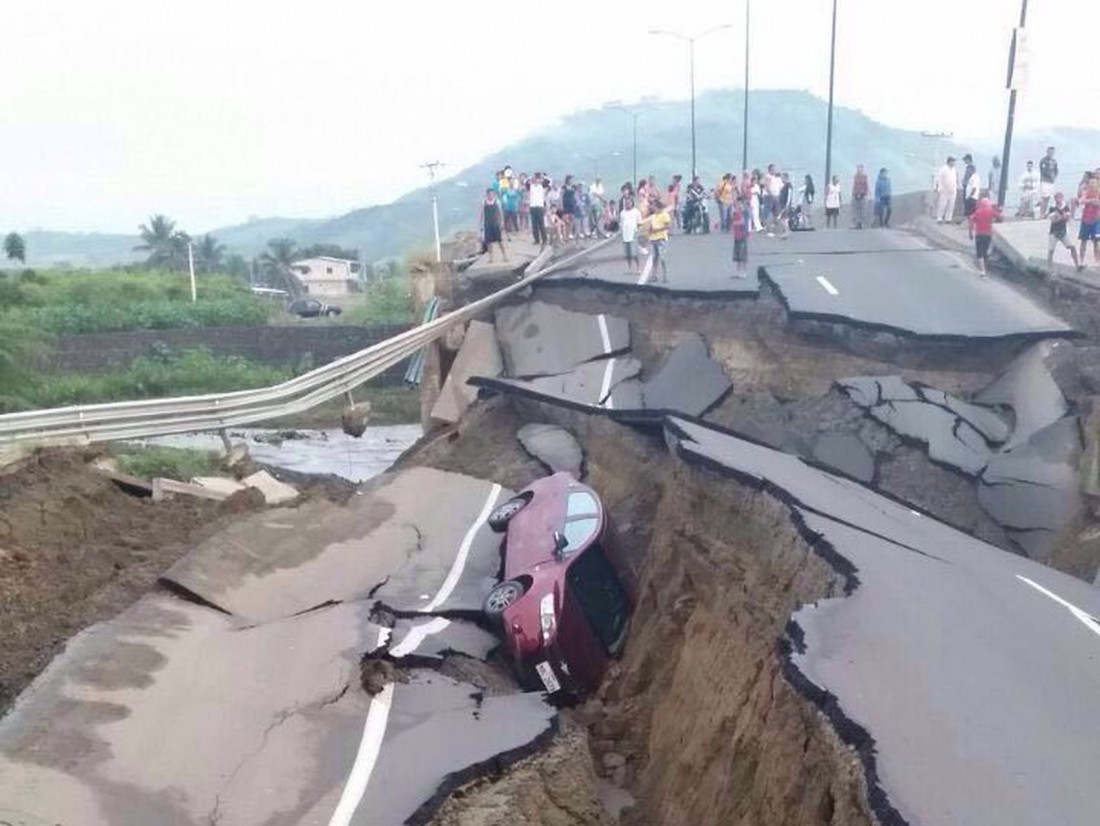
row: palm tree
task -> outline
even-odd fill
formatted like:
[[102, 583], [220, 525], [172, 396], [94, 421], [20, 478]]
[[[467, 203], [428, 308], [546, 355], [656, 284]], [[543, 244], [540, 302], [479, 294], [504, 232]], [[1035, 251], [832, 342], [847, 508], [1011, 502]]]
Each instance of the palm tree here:
[[219, 271], [222, 267], [225, 254], [225, 246], [217, 241], [214, 236], [207, 234], [199, 239], [194, 249], [195, 266], [198, 272], [209, 273]]
[[7, 258], [10, 260], [17, 260], [21, 263], [25, 263], [25, 257], [26, 251], [25, 242], [22, 236], [15, 232], [11, 232], [5, 236], [3, 243], [3, 248]]
[[190, 238], [184, 231], [175, 229], [175, 222], [162, 214], [151, 215], [148, 225], [142, 224], [139, 228], [142, 243], [134, 247], [134, 251], [149, 252], [147, 264], [154, 267], [159, 266], [174, 269], [184, 269], [187, 261], [187, 248]]
[[277, 238], [268, 241], [268, 248], [259, 257], [260, 264], [270, 283], [275, 283], [280, 285], [294, 296], [300, 295], [304, 290], [300, 281], [291, 266], [300, 256], [295, 242], [288, 238]]

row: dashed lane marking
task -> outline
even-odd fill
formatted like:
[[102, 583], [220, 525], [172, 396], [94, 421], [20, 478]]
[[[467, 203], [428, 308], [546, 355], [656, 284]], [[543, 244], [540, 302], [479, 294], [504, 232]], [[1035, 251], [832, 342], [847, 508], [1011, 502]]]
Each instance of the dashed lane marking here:
[[1067, 609], [1071, 614], [1094, 633], [1100, 636], [1100, 623], [1096, 618], [1042, 586], [1024, 576], [1017, 574], [1017, 578]]
[[829, 294], [834, 296], [839, 294], [839, 292], [825, 276], [820, 275], [815, 278], [822, 288]]
[[603, 347], [604, 355], [611, 353], [611, 344], [605, 314], [602, 313], [598, 315], [598, 323]]
[[608, 397], [610, 393], [616, 359], [611, 357], [607, 362], [604, 372], [598, 399], [598, 403], [603, 403]]

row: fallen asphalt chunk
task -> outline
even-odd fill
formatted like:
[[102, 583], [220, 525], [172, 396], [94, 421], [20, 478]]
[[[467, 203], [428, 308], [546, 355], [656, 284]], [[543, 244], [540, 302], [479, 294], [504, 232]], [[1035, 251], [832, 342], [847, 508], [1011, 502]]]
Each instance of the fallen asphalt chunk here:
[[985, 405], [1002, 405], [1012, 409], [1015, 416], [1014, 428], [1006, 446], [1010, 447], [1025, 443], [1035, 433], [1065, 416], [1068, 408], [1065, 397], [1045, 362], [1058, 342], [1040, 342], [1028, 348], [1012, 361], [1007, 368], [986, 387], [975, 395], [975, 402]]
[[418, 662], [426, 660], [437, 663], [442, 661], [445, 655], [453, 653], [484, 661], [490, 653], [500, 645], [500, 639], [474, 623], [459, 619], [449, 619], [442, 617], [398, 618], [395, 622], [386, 652], [391, 657], [398, 660], [415, 655]]
[[432, 418], [448, 422], [457, 422], [476, 397], [476, 390], [467, 384], [467, 379], [474, 375], [499, 376], [503, 370], [503, 362], [494, 327], [486, 322], [474, 320], [467, 326], [463, 342], [448, 373], [431, 413]]
[[547, 424], [532, 423], [523, 426], [516, 433], [517, 438], [527, 452], [546, 466], [551, 473], [562, 471], [570, 472], [577, 479], [582, 478], [582, 469], [584, 458], [581, 446], [570, 432], [560, 426]]
[[497, 309], [495, 317], [495, 327], [507, 375], [516, 378], [525, 378], [566, 373], [584, 362], [622, 352], [630, 348], [629, 324], [625, 319], [605, 314], [595, 315], [569, 311], [541, 301], [530, 301]]
[[643, 406], [647, 409], [679, 412], [691, 416], [699, 416], [716, 403], [733, 386], [719, 363], [709, 357], [706, 344], [701, 336], [692, 332], [672, 348], [653, 376], [644, 381], [642, 386]]

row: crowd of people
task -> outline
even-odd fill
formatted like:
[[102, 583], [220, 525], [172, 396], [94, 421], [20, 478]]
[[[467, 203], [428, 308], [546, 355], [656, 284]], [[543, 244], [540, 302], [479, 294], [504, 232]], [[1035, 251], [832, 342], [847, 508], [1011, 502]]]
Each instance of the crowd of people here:
[[[766, 169], [724, 174], [709, 188], [695, 175], [685, 187], [682, 175], [677, 174], [663, 187], [652, 177], [622, 183], [617, 195], [606, 190], [598, 176], [589, 185], [569, 174], [557, 181], [544, 172], [516, 174], [509, 165], [499, 170], [486, 190], [481, 215], [482, 244], [494, 262], [498, 251], [503, 261], [509, 260], [503, 242], [514, 234], [530, 232], [534, 243], [542, 247], [578, 240], [621, 236], [627, 272], [640, 274], [644, 257], [651, 256], [649, 280], [668, 280], [668, 241], [673, 232], [685, 234], [709, 233], [712, 229], [733, 235], [734, 277], [747, 277], [748, 238], [755, 233], [786, 237], [789, 231], [813, 228], [818, 194], [813, 177], [807, 173], [797, 185], [789, 173], [770, 163]], [[855, 228], [862, 229], [867, 222], [867, 200], [873, 201], [873, 226], [890, 226], [892, 188], [887, 168], [880, 169], [873, 188], [861, 164], [855, 172], [850, 192]], [[826, 228], [836, 228], [844, 197], [839, 176], [834, 175], [823, 193]], [[712, 222], [711, 201], [717, 218]]]
[[[1023, 220], [1049, 220], [1047, 255], [1048, 270], [1053, 270], [1054, 254], [1059, 247], [1067, 248], [1078, 271], [1085, 267], [1088, 244], [1092, 243], [1094, 263], [1100, 266], [1100, 168], [1085, 172], [1068, 197], [1058, 186], [1059, 170], [1055, 146], [1047, 148], [1036, 169], [1034, 161], [1028, 160], [1018, 183], [1018, 200], [1014, 217]], [[936, 174], [933, 187], [935, 198], [934, 216], [938, 223], [953, 223], [960, 212], [975, 243], [979, 269], [985, 273], [992, 238], [992, 224], [1003, 219], [1002, 210], [996, 205], [1002, 182], [1002, 166], [998, 157], [993, 157], [988, 171], [984, 176], [978, 171], [971, 154], [961, 156], [962, 166], [950, 155]], [[1080, 212], [1076, 248], [1070, 238], [1070, 223], [1077, 219]]]

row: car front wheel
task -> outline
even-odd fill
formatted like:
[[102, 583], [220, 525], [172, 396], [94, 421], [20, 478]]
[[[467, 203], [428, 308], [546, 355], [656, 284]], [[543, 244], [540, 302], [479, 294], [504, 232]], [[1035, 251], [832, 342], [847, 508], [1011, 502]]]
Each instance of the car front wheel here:
[[527, 504], [527, 499], [519, 496], [517, 496], [505, 502], [492, 511], [487, 520], [490, 529], [498, 533], [503, 533], [507, 528], [508, 524], [514, 516], [520, 512]]
[[497, 584], [485, 598], [483, 604], [483, 611], [491, 620], [500, 621], [501, 616], [506, 609], [517, 601], [524, 594], [524, 588], [521, 582], [510, 580]]

